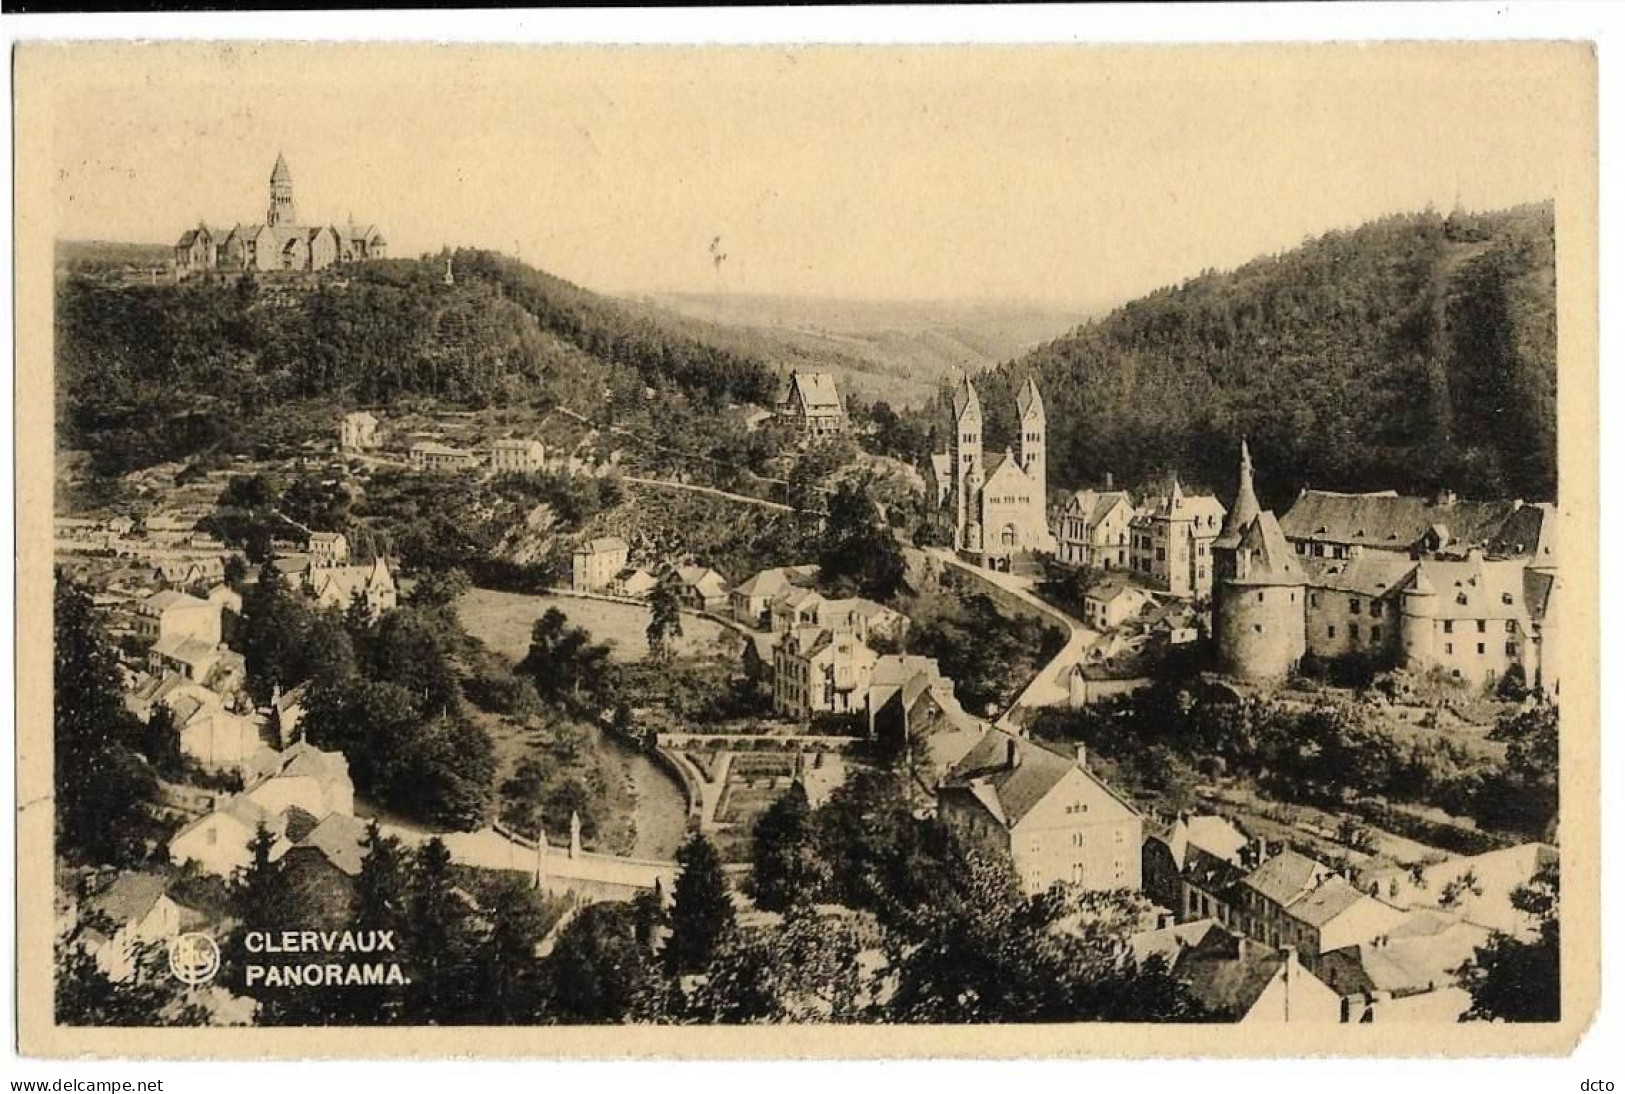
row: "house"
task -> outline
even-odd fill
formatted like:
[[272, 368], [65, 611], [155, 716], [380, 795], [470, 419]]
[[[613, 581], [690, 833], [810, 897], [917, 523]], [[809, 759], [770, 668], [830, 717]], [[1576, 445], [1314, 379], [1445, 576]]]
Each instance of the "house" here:
[[772, 625], [770, 607], [775, 597], [793, 588], [809, 586], [816, 579], [820, 568], [816, 565], [799, 565], [765, 569], [730, 590], [729, 599], [730, 614], [736, 623], [759, 629], [770, 629]]
[[181, 828], [171, 840], [168, 849], [171, 860], [179, 867], [194, 861], [203, 872], [231, 880], [238, 870], [249, 868], [252, 862], [251, 845], [260, 826], [264, 825], [274, 838], [273, 857], [287, 846], [287, 816], [268, 813], [244, 794], [238, 793], [219, 802], [214, 809]]
[[963, 710], [954, 693], [953, 683], [943, 675], [935, 659], [913, 655], [886, 655], [878, 658], [872, 670], [864, 702], [870, 737], [898, 746], [924, 739], [934, 769], [930, 782], [931, 786], [980, 739], [981, 724]]
[[398, 606], [398, 587], [385, 559], [380, 555], [369, 565], [344, 565], [310, 569], [305, 573], [306, 582], [313, 591], [317, 605], [321, 607], [337, 607], [345, 611], [359, 597], [374, 618]]
[[229, 584], [221, 583], [209, 589], [204, 598], [219, 607], [223, 613], [227, 612], [238, 615], [242, 613], [243, 602], [241, 593]]
[[779, 415], [805, 435], [819, 437], [844, 431], [847, 426], [846, 414], [832, 374], [825, 372], [810, 372], [792, 371], [786, 394], [779, 404]]
[[1130, 570], [1148, 584], [1181, 598], [1204, 599], [1212, 594], [1214, 576], [1211, 549], [1225, 519], [1226, 509], [1212, 495], [1186, 495], [1175, 475], [1169, 488], [1133, 519], [1130, 526]]
[[355, 411], [341, 417], [339, 429], [341, 450], [349, 452], [362, 452], [376, 448], [379, 444], [378, 433], [379, 420], [368, 411]]
[[215, 646], [222, 640], [222, 617], [219, 605], [177, 590], [164, 590], [149, 596], [136, 607], [136, 630], [138, 635], [157, 641], [169, 639], [193, 639]]
[[780, 715], [805, 720], [817, 714], [858, 714], [863, 712], [869, 683], [878, 656], [867, 646], [852, 634], [838, 634], [826, 628], [810, 626], [794, 629], [782, 635], [773, 648], [774, 684], [774, 708]]
[[1323, 952], [1369, 941], [1392, 930], [1403, 918], [1404, 913], [1365, 894], [1326, 865], [1289, 849], [1265, 860], [1242, 879], [1235, 893], [1240, 904], [1239, 930], [1251, 938], [1270, 947], [1293, 946], [1306, 963], [1315, 968]]
[[782, 634], [801, 627], [818, 625], [820, 610], [824, 603], [824, 598], [817, 590], [809, 587], [792, 585], [774, 596], [768, 605], [769, 627], [775, 633]]
[[293, 591], [297, 591], [305, 587], [309, 579], [313, 561], [310, 555], [305, 553], [295, 553], [276, 556], [272, 561], [272, 567], [281, 577], [286, 587]]
[[116, 984], [134, 977], [140, 947], [166, 941], [180, 932], [183, 909], [166, 895], [166, 880], [158, 875], [141, 872], [121, 873], [112, 883], [83, 902], [80, 912], [81, 929], [77, 941], [93, 956], [100, 971]]
[[629, 546], [625, 540], [617, 536], [606, 536], [589, 539], [575, 550], [572, 557], [572, 589], [576, 591], [596, 591], [608, 589], [618, 574], [626, 569], [629, 556]]
[[346, 537], [340, 532], [312, 532], [308, 538], [307, 549], [311, 564], [316, 567], [326, 567], [347, 563], [350, 556], [349, 546]]
[[224, 560], [217, 556], [180, 556], [155, 558], [152, 575], [153, 581], [159, 585], [169, 589], [183, 590], [207, 586], [224, 579]]
[[1108, 477], [1108, 486], [1104, 491], [1081, 490], [1074, 493], [1061, 509], [1056, 536], [1058, 561], [1103, 570], [1128, 569], [1130, 526], [1136, 513], [1127, 492], [1111, 490]]
[[280, 881], [295, 908], [299, 926], [306, 929], [343, 930], [354, 924], [356, 913], [356, 883], [366, 856], [367, 827], [363, 822], [347, 815], [335, 813], [324, 818], [301, 837], [278, 851], [276, 858], [280, 868]]
[[1474, 957], [1475, 950], [1487, 944], [1493, 932], [1441, 911], [1420, 909], [1409, 912], [1393, 929], [1377, 938], [1322, 954], [1318, 975], [1343, 999], [1345, 1022], [1456, 1023], [1471, 1005], [1471, 996], [1459, 985], [1455, 971]]
[[1098, 583], [1087, 591], [1083, 599], [1084, 621], [1095, 630], [1106, 631], [1114, 629], [1136, 616], [1149, 604], [1154, 602], [1147, 592], [1122, 577], [1113, 577]]
[[716, 570], [696, 565], [678, 566], [676, 571], [682, 588], [681, 596], [685, 605], [697, 611], [718, 612], [727, 606], [728, 598], [728, 589], [725, 578]]
[[1208, 943], [1213, 934], [1228, 937], [1228, 933], [1214, 919], [1200, 919], [1181, 923], [1165, 923], [1157, 927], [1137, 932], [1128, 938], [1128, 960], [1136, 967], [1143, 968], [1153, 959], [1159, 960], [1165, 969], [1171, 969], [1185, 950]]
[[1087, 769], [1081, 746], [1076, 757], [1066, 757], [1002, 729], [991, 729], [947, 774], [937, 790], [938, 817], [975, 847], [1010, 861], [1025, 892], [1038, 894], [1057, 882], [1092, 891], [1141, 888], [1141, 814]]
[[411, 445], [408, 454], [411, 467], [415, 470], [431, 472], [457, 472], [471, 470], [479, 466], [479, 457], [473, 452], [429, 441], [420, 441]]
[[217, 699], [177, 713], [182, 751], [206, 769], [217, 772], [240, 771], [253, 755], [264, 746], [265, 724], [263, 716], [256, 714], [241, 714], [226, 709]]
[[1181, 951], [1170, 970], [1213, 1020], [1261, 1024], [1290, 1023], [1339, 1023], [1343, 1012], [1342, 1000], [1335, 991], [1315, 977], [1290, 947], [1268, 948], [1244, 937], [1210, 931], [1196, 944]]
[[533, 439], [503, 439], [492, 443], [489, 451], [490, 465], [494, 472], [523, 474], [542, 470], [545, 465], [545, 452], [541, 442]]
[[647, 599], [659, 583], [658, 579], [641, 567], [628, 567], [617, 574], [611, 583], [610, 590], [615, 595], [639, 599]]
[[269, 814], [280, 814], [294, 805], [319, 819], [331, 813], [352, 814], [354, 791], [346, 758], [341, 752], [320, 750], [301, 739], [279, 752], [261, 746], [245, 764], [245, 795]]
[[[1249, 845], [1247, 837], [1222, 816], [1180, 813], [1166, 832], [1149, 835], [1142, 846], [1143, 887], [1147, 896], [1157, 904], [1170, 910], [1183, 919], [1217, 918], [1228, 899], [1229, 888], [1247, 873], [1240, 867]], [[1232, 867], [1230, 876], [1221, 878], [1204, 856]]]
[[230, 651], [220, 643], [212, 643], [201, 639], [181, 636], [173, 636], [156, 641], [148, 651], [147, 662], [149, 671], [155, 674], [174, 672], [201, 683], [206, 681], [222, 658]]
[[295, 853], [314, 852], [345, 877], [354, 878], [359, 876], [366, 856], [367, 827], [365, 822], [345, 813], [332, 813], [325, 817], [300, 839], [291, 843], [274, 856], [278, 861], [298, 857]]

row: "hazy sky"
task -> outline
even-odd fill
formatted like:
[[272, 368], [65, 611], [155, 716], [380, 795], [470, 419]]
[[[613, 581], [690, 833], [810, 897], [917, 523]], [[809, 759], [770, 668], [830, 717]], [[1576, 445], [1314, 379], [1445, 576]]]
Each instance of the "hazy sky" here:
[[1304, 236], [1429, 204], [1489, 208], [1549, 197], [1576, 124], [1517, 47], [1452, 47], [953, 50], [531, 50], [193, 47], [82, 53], [72, 79], [58, 79], [54, 102], [58, 236], [168, 242], [201, 217], [216, 225], [263, 218], [269, 169], [279, 149], [290, 163], [303, 222], [376, 222], [398, 256], [462, 244], [499, 248], [591, 288], [793, 294], [872, 298], [1017, 298], [1088, 307], [1297, 244]]

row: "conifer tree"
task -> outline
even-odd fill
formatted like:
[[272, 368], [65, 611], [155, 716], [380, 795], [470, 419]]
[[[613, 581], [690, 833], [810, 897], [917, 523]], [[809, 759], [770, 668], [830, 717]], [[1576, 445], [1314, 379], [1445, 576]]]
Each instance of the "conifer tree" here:
[[705, 967], [720, 940], [735, 926], [735, 912], [717, 848], [704, 836], [695, 831], [678, 851], [677, 859], [681, 870], [674, 887], [674, 900], [670, 918], [671, 932], [666, 942], [665, 957], [669, 969], [678, 973], [697, 972]]

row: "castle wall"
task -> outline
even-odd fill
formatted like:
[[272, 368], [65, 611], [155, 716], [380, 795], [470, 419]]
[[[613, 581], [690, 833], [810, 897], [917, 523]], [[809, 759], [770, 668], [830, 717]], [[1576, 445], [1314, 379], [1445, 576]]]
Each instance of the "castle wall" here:
[[1401, 648], [1401, 625], [1399, 611], [1391, 598], [1374, 598], [1340, 590], [1308, 589], [1305, 632], [1307, 651], [1324, 658], [1338, 658], [1354, 654], [1382, 656], [1398, 660]]
[[1239, 677], [1251, 679], [1273, 679], [1287, 675], [1301, 659], [1305, 651], [1305, 611], [1302, 588], [1294, 586], [1253, 586], [1228, 584], [1224, 587], [1223, 608], [1217, 615], [1216, 628], [1219, 662], [1223, 671]]

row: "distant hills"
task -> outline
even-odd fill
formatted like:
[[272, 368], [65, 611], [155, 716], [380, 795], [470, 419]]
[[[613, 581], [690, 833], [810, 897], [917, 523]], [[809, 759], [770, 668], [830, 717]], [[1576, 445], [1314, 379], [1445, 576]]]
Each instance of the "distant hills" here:
[[867, 401], [885, 400], [896, 408], [922, 405], [931, 399], [940, 385], [968, 372], [974, 374], [1033, 349], [1090, 317], [1088, 312], [1018, 302], [912, 301], [871, 301], [730, 294], [665, 293], [627, 297], [632, 308], [714, 344], [769, 359], [790, 367], [834, 372], [843, 392]]
[[1264, 503], [1283, 506], [1306, 484], [1343, 490], [1395, 489], [1420, 493], [1448, 486], [1464, 496], [1550, 500], [1556, 496], [1556, 330], [1553, 208], [1549, 203], [1479, 214], [1427, 212], [1386, 217], [1353, 230], [1328, 233], [1285, 254], [1257, 259], [1229, 272], [1210, 271], [1132, 302], [986, 374], [984, 398], [990, 443], [1004, 445], [1013, 434], [1014, 393], [1028, 374], [1036, 374], [1048, 407], [1050, 484], [1068, 487], [1097, 483], [1110, 471], [1120, 483], [1142, 482], [1177, 469], [1185, 482], [1215, 488], [1226, 498], [1235, 487], [1238, 439], [1250, 439]]

